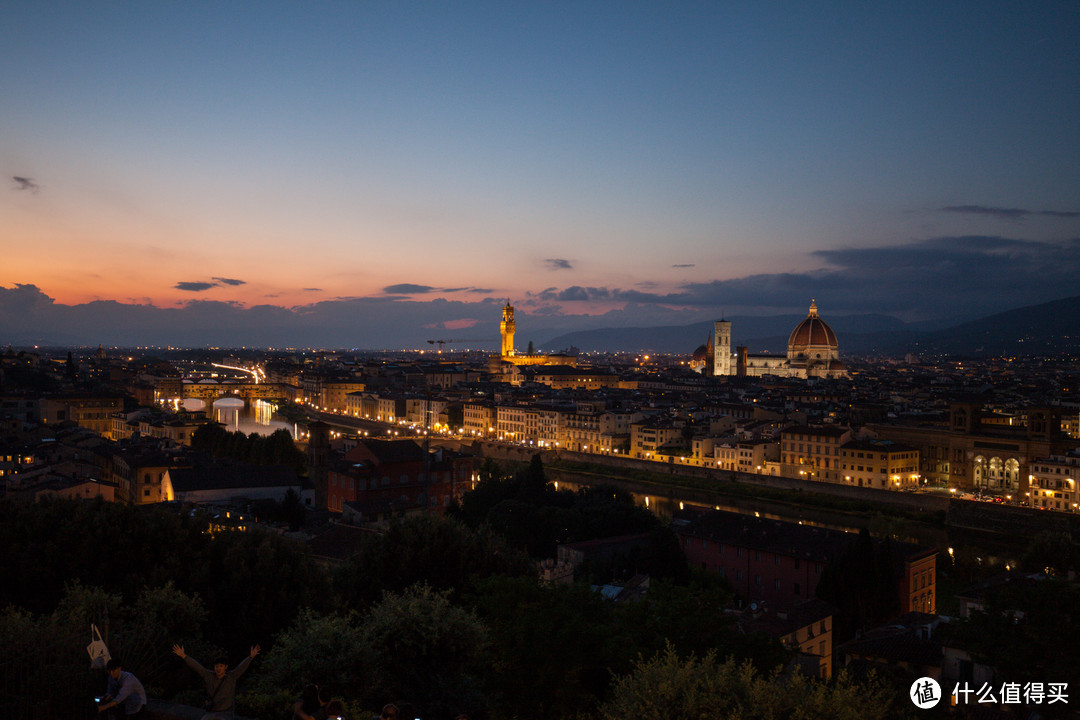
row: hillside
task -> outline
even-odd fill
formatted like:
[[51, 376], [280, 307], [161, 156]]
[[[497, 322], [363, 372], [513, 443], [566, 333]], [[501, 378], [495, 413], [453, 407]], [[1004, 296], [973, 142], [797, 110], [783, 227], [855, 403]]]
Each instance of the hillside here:
[[[1037, 305], [1018, 308], [939, 330], [927, 331], [921, 325], [905, 323], [891, 316], [876, 314], [824, 317], [837, 334], [842, 354], [855, 355], [880, 354], [899, 355], [910, 353], [972, 356], [1080, 354], [1080, 297], [1072, 297]], [[599, 329], [561, 334], [542, 344], [547, 350], [574, 346], [585, 352], [633, 352], [690, 353], [707, 341], [712, 332], [711, 321], [688, 325]], [[785, 353], [789, 332], [806, 316], [798, 315], [732, 317], [733, 347], [745, 345], [753, 352]]]

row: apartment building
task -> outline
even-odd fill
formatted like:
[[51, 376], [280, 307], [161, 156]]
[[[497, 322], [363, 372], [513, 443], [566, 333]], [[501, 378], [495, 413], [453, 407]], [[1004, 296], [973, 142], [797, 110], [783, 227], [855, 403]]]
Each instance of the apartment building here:
[[781, 434], [781, 471], [783, 476], [826, 482], [843, 482], [843, 474], [841, 470], [841, 447], [852, 439], [853, 433], [850, 428], [832, 425], [817, 426], [795, 425], [784, 429]]
[[887, 441], [860, 440], [846, 443], [840, 447], [840, 468], [844, 483], [855, 486], [897, 490], [918, 487], [920, 479], [919, 470], [920, 464], [919, 451], [913, 447]]
[[1031, 464], [1031, 473], [1029, 477], [1031, 506], [1036, 508], [1072, 512], [1077, 512], [1080, 501], [1077, 484], [1080, 479], [1080, 455], [1056, 455], [1037, 459]]

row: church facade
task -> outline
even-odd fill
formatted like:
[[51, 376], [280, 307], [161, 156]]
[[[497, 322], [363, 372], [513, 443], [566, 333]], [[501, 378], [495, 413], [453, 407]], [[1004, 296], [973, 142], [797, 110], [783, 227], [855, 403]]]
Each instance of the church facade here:
[[738, 347], [732, 353], [731, 340], [732, 322], [724, 320], [715, 321], [713, 334], [707, 345], [695, 352], [694, 361], [706, 375], [755, 377], [770, 376], [797, 378], [848, 378], [847, 368], [840, 359], [836, 335], [829, 325], [819, 317], [816, 304], [812, 299], [807, 317], [796, 326], [789, 337], [786, 355], [750, 354], [746, 347]]

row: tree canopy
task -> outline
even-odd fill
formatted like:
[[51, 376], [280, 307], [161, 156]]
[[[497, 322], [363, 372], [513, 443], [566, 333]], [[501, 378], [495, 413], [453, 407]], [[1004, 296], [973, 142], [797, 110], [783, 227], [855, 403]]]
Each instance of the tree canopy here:
[[737, 663], [732, 658], [722, 662], [711, 652], [702, 657], [680, 657], [671, 646], [650, 659], [639, 658], [632, 671], [615, 681], [610, 699], [600, 707], [599, 717], [605, 720], [667, 720], [673, 717], [688, 720], [818, 720], [881, 720], [903, 717], [906, 709], [892, 690], [873, 677], [866, 683], [856, 683], [843, 673], [829, 683], [816, 682], [800, 674], [761, 673], [749, 662]]
[[290, 433], [284, 429], [280, 429], [267, 436], [256, 433], [246, 434], [241, 431], [228, 431], [220, 423], [208, 422], [200, 426], [192, 433], [191, 444], [193, 449], [203, 451], [215, 457], [256, 465], [283, 465], [291, 468], [299, 475], [305, 475], [307, 471], [307, 457], [296, 445]]

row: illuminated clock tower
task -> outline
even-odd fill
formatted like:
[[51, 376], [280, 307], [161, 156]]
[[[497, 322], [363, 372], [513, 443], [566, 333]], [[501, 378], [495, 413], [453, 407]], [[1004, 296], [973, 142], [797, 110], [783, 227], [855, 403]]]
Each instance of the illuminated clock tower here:
[[510, 305], [509, 298], [502, 312], [502, 319], [500, 323], [501, 342], [501, 356], [508, 357], [515, 355], [514, 344], [515, 323], [514, 316], [514, 308]]

